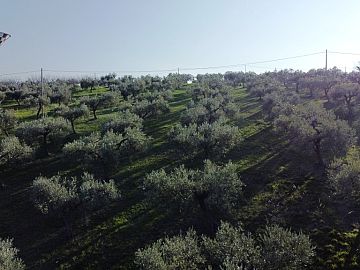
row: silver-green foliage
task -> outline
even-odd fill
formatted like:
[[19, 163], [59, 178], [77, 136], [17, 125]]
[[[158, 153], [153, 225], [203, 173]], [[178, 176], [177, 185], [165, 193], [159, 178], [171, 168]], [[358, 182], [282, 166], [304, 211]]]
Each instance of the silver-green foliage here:
[[25, 265], [23, 261], [18, 256], [18, 254], [19, 250], [13, 246], [13, 240], [11, 239], [4, 239], [0, 238], [0, 269], [3, 270], [23, 270], [25, 269]]
[[220, 118], [227, 117], [231, 117], [235, 116], [238, 112], [238, 108], [232, 100], [222, 96], [223, 95], [218, 96], [209, 98], [202, 98], [197, 102], [191, 101], [188, 106], [186, 110], [181, 117], [181, 121], [183, 125], [187, 125], [191, 123], [195, 123], [199, 125], [205, 122], [212, 123], [219, 120]]
[[310, 238], [302, 233], [295, 233], [275, 225], [267, 226], [263, 232], [255, 236], [249, 233], [244, 232], [241, 227], [234, 227], [226, 223], [222, 223], [213, 239], [205, 236], [197, 237], [194, 231], [190, 230], [187, 234], [159, 240], [146, 248], [138, 250], [135, 255], [135, 263], [139, 269], [193, 269], [262, 270], [300, 270], [308, 268], [311, 264], [314, 253], [314, 248], [311, 244]]
[[299, 104], [300, 102], [300, 97], [295, 91], [283, 90], [277, 90], [279, 91], [274, 91], [265, 95], [263, 100], [262, 107], [263, 111], [271, 118], [279, 116], [281, 114], [286, 114], [289, 110], [291, 113], [291, 108], [295, 105]]
[[69, 125], [64, 118], [60, 117], [56, 118], [49, 118], [44, 118], [20, 123], [16, 130], [16, 135], [27, 143], [32, 144], [37, 141], [44, 145], [46, 145], [50, 139], [51, 140], [54, 141], [68, 134], [70, 130], [70, 126]]
[[106, 93], [101, 95], [91, 96], [85, 96], [81, 98], [80, 102], [83, 104], [87, 105], [93, 113], [94, 119], [98, 119], [96, 113], [98, 109], [112, 106], [118, 103], [120, 98], [119, 94], [115, 92], [108, 92]]
[[230, 162], [224, 166], [218, 166], [208, 160], [204, 161], [204, 170], [195, 170], [187, 169], [183, 166], [174, 169], [172, 172], [166, 173], [163, 169], [149, 173], [144, 180], [144, 187], [149, 197], [155, 200], [162, 199], [168, 202], [170, 201], [181, 206], [189, 205], [194, 202], [204, 210], [219, 210], [228, 213], [236, 209], [239, 203], [244, 185], [236, 171], [236, 166]]
[[262, 265], [261, 254], [261, 250], [254, 238], [250, 233], [246, 233], [241, 227], [234, 227], [227, 223], [222, 222], [214, 238], [204, 237], [202, 239], [208, 257], [212, 265], [223, 266], [226, 270], [231, 265], [235, 267], [234, 269], [239, 269], [236, 267], [242, 267], [243, 270], [257, 269]]
[[114, 166], [122, 158], [127, 157], [144, 150], [148, 143], [149, 138], [140, 130], [136, 128], [126, 128], [123, 134], [119, 134], [112, 131], [108, 131], [102, 135], [98, 132], [95, 132], [88, 136], [85, 136], [72, 142], [66, 144], [63, 149], [65, 155], [81, 161], [89, 165], [95, 163], [100, 163], [101, 166], [108, 167]]
[[0, 132], [6, 134], [4, 135], [9, 136], [9, 134], [10, 130], [14, 128], [17, 122], [14, 110], [10, 110], [0, 109]]
[[150, 270], [190, 270], [201, 269], [205, 262], [205, 257], [199, 244], [199, 240], [194, 230], [189, 230], [186, 234], [172, 237], [166, 237], [157, 241], [145, 249], [139, 249], [134, 256], [136, 257], [135, 262], [139, 269]]
[[115, 185], [113, 179], [107, 182], [95, 179], [94, 176], [85, 172], [80, 178], [72, 177], [64, 177], [60, 175], [56, 175], [50, 178], [42, 176], [38, 177], [33, 181], [32, 190], [32, 199], [36, 207], [44, 214], [50, 214], [65, 217], [71, 212], [81, 207], [85, 209], [92, 208], [90, 209], [97, 208], [119, 198], [120, 194]]
[[259, 239], [261, 250], [261, 257], [263, 262], [262, 269], [277, 270], [281, 269], [292, 270], [303, 269], [310, 265], [314, 254], [314, 249], [308, 236], [302, 233], [294, 233], [287, 229], [282, 228], [276, 225], [267, 226], [264, 232], [259, 235]]
[[360, 148], [356, 147], [349, 149], [349, 150], [345, 157], [340, 158], [336, 159], [332, 162], [328, 171], [328, 175], [329, 181], [331, 185], [334, 189], [336, 193], [340, 195], [345, 196], [347, 201], [353, 200], [358, 201], [360, 200]]
[[141, 129], [143, 120], [137, 115], [133, 113], [132, 113], [128, 110], [127, 110], [117, 114], [116, 116], [107, 122], [105, 122], [102, 126], [102, 131], [105, 132], [112, 130], [113, 132], [122, 134], [123, 133], [124, 133], [127, 128], [134, 128]]
[[136, 101], [132, 108], [132, 112], [138, 115], [143, 119], [152, 117], [160, 114], [165, 113], [170, 111], [168, 101], [161, 96], [158, 96], [156, 99], [152, 100], [145, 99], [139, 100]]
[[239, 128], [231, 125], [221, 120], [211, 123], [206, 122], [200, 125], [190, 124], [186, 126], [182, 126], [179, 124], [172, 128], [168, 136], [170, 142], [175, 148], [180, 150], [183, 153], [189, 156], [195, 156], [200, 153], [204, 154], [206, 158], [215, 158], [221, 156], [223, 156], [236, 146], [237, 144], [241, 142], [241, 137]]
[[278, 131], [285, 132], [293, 143], [293, 145], [307, 148], [312, 150], [315, 152], [319, 162], [323, 163], [345, 154], [348, 148], [356, 142], [354, 129], [353, 131], [346, 122], [336, 118], [333, 112], [327, 110], [320, 105], [315, 103], [309, 103], [292, 106], [289, 112], [280, 114], [275, 121], [275, 125]]
[[33, 153], [33, 149], [24, 143], [20, 142], [18, 138], [14, 136], [9, 136], [11, 137], [6, 137], [1, 140], [0, 145], [0, 164], [9, 164], [21, 161], [27, 160], [31, 158]]
[[88, 108], [85, 104], [81, 104], [81, 105], [77, 107], [73, 107], [63, 106], [59, 108], [56, 112], [56, 114], [62, 117], [68, 121], [69, 122], [70, 122], [73, 132], [74, 133], [76, 133], [75, 128], [75, 121], [80, 118], [83, 117], [88, 117], [89, 113], [89, 109]]

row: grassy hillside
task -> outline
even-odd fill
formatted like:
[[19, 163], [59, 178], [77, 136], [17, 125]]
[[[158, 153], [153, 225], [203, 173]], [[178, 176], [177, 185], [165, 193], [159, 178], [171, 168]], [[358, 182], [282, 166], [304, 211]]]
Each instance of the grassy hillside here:
[[[167, 147], [166, 136], [172, 126], [179, 121], [180, 115], [191, 97], [186, 90], [176, 90], [170, 104], [171, 112], [145, 121], [144, 126], [145, 133], [152, 137], [151, 146], [146, 153], [135, 156], [130, 162], [126, 157], [112, 176], [122, 193], [122, 200], [101, 211], [95, 213], [88, 225], [78, 221], [74, 227], [74, 239], [67, 239], [62, 223], [58, 220], [41, 215], [33, 206], [30, 200], [29, 188], [34, 178], [40, 175], [51, 176], [60, 171], [64, 173], [79, 174], [79, 165], [68, 162], [61, 153], [38, 160], [20, 169], [1, 172], [0, 182], [3, 186], [0, 190], [0, 229], [1, 235], [15, 238], [15, 244], [21, 251], [21, 255], [29, 269], [131, 269], [134, 253], [138, 249], [165, 235], [173, 235], [192, 226], [202, 229], [202, 217], [195, 214], [187, 216], [178, 215], [168, 206], [150, 204], [144, 197], [141, 184], [145, 174], [155, 169], [178, 166], [181, 162]], [[327, 188], [322, 181], [323, 177], [314, 170], [312, 157], [292, 152], [288, 141], [274, 133], [272, 125], [265, 118], [261, 111], [261, 105], [257, 98], [250, 97], [244, 89], [234, 89], [233, 94], [241, 111], [241, 119], [233, 120], [241, 129], [244, 140], [226, 157], [236, 164], [246, 186], [243, 206], [236, 221], [242, 222], [248, 230], [254, 231], [270, 221], [275, 223], [308, 233], [317, 246], [317, 266], [329, 268], [334, 267], [345, 259], [356, 233], [347, 229], [341, 230], [341, 223], [324, 192]], [[76, 127], [79, 134], [69, 136], [68, 140], [87, 134], [99, 129], [101, 123], [114, 117], [118, 108], [99, 110], [97, 120], [85, 119], [78, 121]], [[18, 117], [23, 121], [34, 119], [36, 115], [36, 110], [17, 107], [15, 103], [5, 103], [4, 107], [15, 109]], [[99, 88], [93, 91], [80, 91], [74, 94], [72, 101], [75, 105], [81, 96], [106, 92], [106, 88]], [[46, 109], [50, 116], [56, 105], [52, 105]], [[193, 166], [197, 164], [187, 164]]]

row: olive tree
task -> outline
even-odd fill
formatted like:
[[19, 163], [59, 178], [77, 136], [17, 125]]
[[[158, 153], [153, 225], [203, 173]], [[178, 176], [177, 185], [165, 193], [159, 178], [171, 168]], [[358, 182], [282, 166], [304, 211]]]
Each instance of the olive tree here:
[[214, 159], [223, 156], [236, 146], [241, 141], [241, 137], [239, 128], [235, 126], [232, 126], [221, 120], [211, 123], [206, 122], [200, 125], [192, 124], [182, 126], [179, 124], [173, 127], [168, 134], [169, 144], [181, 153], [191, 157], [201, 154], [205, 156], [205, 158], [210, 158]]
[[132, 97], [132, 98], [136, 97], [139, 93], [143, 92], [146, 88], [146, 81], [141, 78], [135, 78], [131, 76], [123, 76], [117, 80], [115, 84], [111, 86], [112, 91], [117, 91], [121, 93], [125, 100], [127, 100]]
[[310, 103], [306, 104], [300, 104], [292, 107], [292, 110], [287, 114], [280, 114], [278, 118], [275, 121], [275, 125], [278, 131], [285, 132], [292, 143], [293, 146], [297, 146], [303, 148], [309, 148], [313, 150], [316, 155], [319, 164], [322, 166], [330, 160], [334, 158], [345, 154], [348, 148], [355, 143], [355, 133], [345, 121], [336, 119], [334, 113], [325, 109], [320, 105], [316, 103]]
[[37, 117], [38, 120], [40, 117], [41, 112], [43, 111], [45, 106], [47, 106], [50, 102], [50, 101], [49, 97], [44, 95], [45, 96], [40, 95], [42, 96], [33, 97], [30, 101], [31, 105], [33, 105], [37, 106], [37, 113], [36, 115]]
[[148, 270], [176, 270], [174, 269], [183, 270], [195, 270], [204, 268], [206, 259], [202, 251], [199, 240], [194, 230], [189, 230], [186, 234], [172, 237], [165, 237], [164, 239], [160, 239], [151, 245], [143, 249], [138, 250], [135, 255], [135, 263], [139, 269]]
[[360, 85], [355, 83], [342, 83], [335, 86], [334, 87], [331, 93], [331, 96], [334, 101], [339, 105], [337, 106], [345, 106], [347, 110], [345, 117], [345, 119], [349, 121], [351, 124], [354, 119], [354, 107], [356, 103], [356, 101], [358, 101], [360, 97]]
[[170, 201], [181, 207], [196, 204], [203, 212], [214, 211], [221, 211], [226, 214], [230, 214], [236, 207], [239, 203], [244, 185], [236, 171], [237, 167], [231, 162], [223, 166], [219, 166], [206, 159], [203, 170], [198, 170], [186, 169], [183, 165], [168, 173], [164, 170], [154, 171], [147, 175], [144, 180], [144, 186], [149, 198], [157, 200], [164, 200], [168, 203]]
[[127, 128], [132, 128], [141, 129], [142, 125], [143, 119], [138, 116], [138, 115], [133, 113], [129, 110], [127, 110], [119, 113], [110, 120], [106, 122], [102, 125], [102, 132], [106, 132], [111, 130], [116, 133], [124, 133]]
[[81, 78], [80, 85], [82, 89], [89, 89], [94, 90], [97, 85], [98, 87], [98, 81], [96, 79], [90, 78], [83, 78], [82, 80]]
[[250, 95], [258, 97], [259, 100], [262, 100], [265, 95], [272, 92], [273, 91], [283, 88], [278, 82], [270, 77], [265, 75], [260, 75], [262, 76], [258, 77], [256, 83], [249, 89], [250, 93]]
[[103, 108], [109, 107], [115, 105], [119, 100], [119, 96], [117, 93], [113, 92], [109, 92], [98, 96], [86, 96], [81, 99], [81, 104], [84, 104], [88, 106], [92, 112], [94, 117], [94, 119], [98, 119], [96, 113], [98, 109]]
[[311, 264], [312, 259], [314, 255], [314, 248], [311, 244], [309, 237], [302, 233], [293, 233], [291, 230], [282, 228], [276, 225], [272, 225], [266, 227], [264, 232], [259, 235], [259, 239], [261, 248], [261, 257], [263, 261], [263, 269], [275, 270], [282, 269], [296, 270], [297, 269], [303, 269]]
[[56, 103], [60, 106], [62, 104], [67, 104], [70, 102], [71, 98], [71, 94], [70, 85], [62, 84], [56, 84], [50, 89], [52, 90], [49, 95], [49, 96], [51, 103]]
[[6, 93], [7, 97], [16, 101], [17, 105], [20, 106], [22, 102], [28, 95], [30, 91], [27, 87], [21, 87], [17, 88], [17, 87], [13, 89], [9, 89]]
[[[339, 200], [344, 216], [346, 216], [354, 212], [356, 213], [360, 202], [360, 150], [358, 146], [350, 148], [346, 156], [334, 160], [331, 164], [327, 171], [328, 181], [336, 196]], [[360, 246], [360, 233], [358, 233], [349, 252], [344, 263], [344, 269], [351, 269], [352, 261], [356, 261], [356, 257]], [[359, 228], [358, 224], [355, 223], [355, 227]]]
[[21, 139], [30, 144], [34, 144], [36, 142], [40, 143], [41, 147], [45, 150], [45, 154], [48, 154], [48, 145], [50, 141], [54, 142], [68, 134], [70, 130], [70, 128], [68, 124], [64, 118], [58, 117], [60, 118], [44, 118], [20, 123], [16, 130], [16, 135]]
[[271, 119], [278, 116], [285, 111], [290, 107], [292, 107], [292, 105], [296, 105], [300, 103], [300, 99], [299, 95], [295, 92], [286, 90], [281, 90], [277, 91], [274, 91], [265, 95], [263, 99], [262, 108], [269, 118]]
[[329, 181], [331, 185], [334, 189], [337, 194], [341, 195], [346, 197], [346, 200], [360, 201], [360, 150], [357, 146], [352, 148], [350, 148], [346, 156], [336, 159], [332, 162], [328, 170], [328, 175]]
[[330, 100], [330, 96], [329, 94], [333, 87], [338, 83], [340, 79], [336, 77], [329, 75], [331, 76], [322, 76], [320, 79], [320, 85], [319, 85], [322, 90], [323, 90], [324, 94], [324, 95], [329, 102]]
[[3, 270], [23, 270], [25, 269], [25, 265], [22, 259], [18, 257], [19, 250], [15, 247], [13, 245], [13, 240], [11, 239], [6, 239], [0, 238], [0, 269]]
[[139, 100], [136, 101], [132, 108], [132, 112], [138, 115], [142, 118], [144, 119], [164, 113], [168, 112], [170, 111], [168, 101], [166, 100], [161, 96], [159, 96], [159, 97], [151, 101], [147, 99]]
[[358, 66], [356, 71], [353, 71], [347, 74], [347, 79], [352, 82], [355, 83], [359, 84], [360, 86], [360, 73], [358, 68]]
[[321, 70], [319, 71], [314, 71], [300, 79], [300, 84], [303, 89], [307, 89], [309, 91], [310, 97], [314, 97], [315, 95], [320, 97], [321, 95], [321, 91], [323, 92], [323, 96], [329, 101], [330, 101], [330, 93], [332, 89], [340, 80], [340, 79], [337, 74], [332, 74], [335, 72], [331, 72], [325, 73]]
[[74, 177], [68, 177], [57, 175], [50, 177], [40, 176], [33, 180], [31, 198], [36, 208], [43, 214], [55, 216], [62, 219], [68, 232], [71, 233], [71, 226], [70, 222], [73, 215], [77, 215], [82, 212], [82, 213], [100, 208], [112, 201], [116, 200], [120, 198], [120, 194], [113, 180], [105, 181], [95, 179], [93, 175], [85, 172], [80, 178]]
[[193, 75], [189, 74], [184, 74], [170, 73], [166, 78], [170, 83], [172, 88], [175, 89], [181, 89], [188, 81], [192, 81], [193, 79]]
[[75, 121], [80, 118], [85, 117], [86, 117], [89, 115], [89, 111], [88, 107], [84, 104], [82, 104], [78, 107], [71, 107], [63, 106], [59, 109], [56, 112], [56, 114], [62, 117], [68, 121], [69, 122], [70, 122], [73, 133], [76, 134], [75, 125]]
[[0, 91], [0, 105], [6, 98], [6, 92]]
[[261, 249], [251, 234], [244, 231], [242, 227], [234, 227], [229, 224], [222, 221], [213, 239], [212, 238], [203, 236], [202, 239], [205, 252], [209, 264], [210, 264], [217, 269], [222, 266], [228, 269], [226, 266], [236, 266], [232, 269], [261, 269], [262, 262], [261, 257]]
[[233, 72], [229, 71], [224, 74], [224, 78], [225, 82], [233, 86], [233, 87], [237, 87], [241, 85], [244, 85], [245, 80], [246, 76], [246, 73], [242, 72]]
[[0, 129], [1, 133], [3, 133], [7, 136], [9, 136], [9, 132], [14, 128], [17, 123], [17, 121], [14, 110], [10, 110], [0, 109]]
[[198, 74], [196, 77], [197, 80], [199, 84], [203, 87], [207, 87], [211, 89], [219, 89], [223, 88], [225, 83], [224, 79], [224, 75], [219, 73], [217, 74], [210, 74], [206, 73], [208, 74]]
[[33, 149], [24, 143], [20, 142], [18, 138], [14, 136], [10, 136], [2, 139], [0, 143], [0, 165], [7, 164], [13, 164], [18, 162], [27, 160], [31, 158], [33, 153]]
[[272, 88], [269, 88], [267, 84], [264, 84], [260, 83], [255, 86], [251, 88], [250, 93], [250, 95], [257, 97], [258, 97], [259, 100], [262, 100], [265, 95], [269, 93], [271, 93]]
[[191, 123], [195, 123], [199, 125], [205, 122], [212, 123], [218, 120], [223, 117], [231, 117], [236, 116], [239, 111], [238, 106], [229, 99], [227, 99], [222, 96], [218, 96], [213, 98], [202, 98], [197, 102], [191, 101], [188, 106], [184, 113], [182, 114], [181, 119], [182, 124], [187, 125]]
[[107, 86], [105, 87], [110, 87], [111, 85], [115, 83], [116, 75], [115, 73], [110, 73], [106, 75], [101, 77], [100, 80], [100, 85]]
[[300, 79], [300, 86], [303, 90], [308, 91], [308, 94], [310, 98], [314, 98], [315, 96], [319, 96], [320, 94], [321, 89], [322, 85], [322, 80], [318, 78], [315, 74], [311, 74], [313, 75], [304, 76], [304, 77]]
[[241, 227], [234, 227], [223, 221], [214, 237], [212, 238], [206, 236], [198, 237], [193, 230], [189, 230], [186, 234], [182, 234], [170, 238], [166, 237], [142, 249], [139, 249], [135, 254], [135, 264], [141, 269], [147, 270], [154, 269], [196, 269], [259, 270], [299, 270], [310, 268], [314, 255], [314, 249], [308, 236], [302, 233], [295, 233], [287, 229], [282, 228], [276, 225], [265, 226], [264, 231], [254, 236], [250, 233], [245, 232]]
[[111, 171], [121, 159], [132, 156], [137, 153], [144, 151], [148, 143], [148, 138], [141, 130], [134, 128], [127, 128], [123, 134], [114, 133], [113, 131], [108, 131], [102, 135], [96, 131], [89, 136], [85, 136], [77, 140], [66, 144], [63, 149], [65, 155], [95, 169], [99, 167], [103, 170], [105, 174]]
[[189, 89], [189, 93], [191, 96], [193, 101], [196, 102], [206, 98], [213, 98], [220, 97], [225, 101], [231, 101], [231, 94], [230, 96], [231, 91], [232, 90], [227, 87], [223, 86], [219, 88], [211, 88], [207, 86], [203, 86], [199, 87], [200, 86], [194, 86], [196, 87], [192, 87]]

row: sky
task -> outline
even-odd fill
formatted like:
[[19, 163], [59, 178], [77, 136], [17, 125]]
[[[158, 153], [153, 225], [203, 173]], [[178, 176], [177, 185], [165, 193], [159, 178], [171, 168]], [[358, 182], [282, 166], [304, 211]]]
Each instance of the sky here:
[[[38, 71], [20, 76], [36, 76], [43, 67], [47, 76], [76, 75], [98, 76], [105, 71], [116, 71], [120, 75], [128, 74], [143, 75], [134, 71], [165, 70], [178, 70], [184, 73], [207, 73], [244, 70], [244, 63], [322, 52], [322, 54], [276, 62], [247, 65], [247, 71], [261, 72], [268, 70], [289, 68], [307, 70], [314, 68], [323, 68], [325, 64], [325, 51], [360, 53], [360, 35], [359, 20], [360, 0], [304, 0], [300, 1], [282, 0], [98, 0], [0, 0], [0, 32], [10, 33], [12, 37], [0, 48], [0, 75], [19, 72]], [[360, 55], [351, 55], [328, 53], [328, 67], [336, 66], [343, 70], [351, 71], [360, 60]], [[240, 64], [227, 68], [212, 68], [200, 70], [188, 70], [187, 68], [222, 66]], [[82, 71], [65, 73], [59, 71]], [[150, 74], [164, 74], [158, 71]]]

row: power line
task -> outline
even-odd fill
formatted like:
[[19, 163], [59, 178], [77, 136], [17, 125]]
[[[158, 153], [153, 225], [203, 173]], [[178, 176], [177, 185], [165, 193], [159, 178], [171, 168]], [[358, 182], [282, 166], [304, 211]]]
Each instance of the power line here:
[[316, 52], [314, 53], [306, 54], [294, 56], [282, 58], [280, 58], [269, 60], [253, 62], [245, 63], [243, 63], [247, 65], [258, 64], [267, 63], [280, 61], [293, 59], [298, 58], [306, 57], [316, 55], [323, 54], [326, 52]]
[[8, 73], [0, 74], [0, 77], [7, 76], [18, 75], [27, 74], [34, 73], [38, 73], [38, 71], [24, 71], [26, 72], [22, 72]]
[[346, 52], [342, 52], [328, 51], [328, 53], [335, 54], [351, 55], [360, 56], [360, 53], [356, 53]]
[[47, 72], [60, 73], [113, 73], [111, 72], [118, 73], [145, 73], [164, 72], [177, 72], [178, 70], [178, 68], [173, 68], [175, 69], [149, 70], [85, 70], [53, 70], [45, 69], [43, 70]]
[[237, 64], [228, 65], [218, 66], [204, 67], [186, 68], [181, 68], [181, 70], [193, 70], [212, 69], [223, 68], [234, 67], [238, 67], [248, 65], [258, 64], [274, 62], [287, 60], [305, 57], [322, 54], [326, 53], [324, 52], [317, 52], [313, 53], [294, 56], [289, 57], [279, 58], [268, 60], [252, 62], [241, 63]]
[[260, 65], [262, 66], [251, 64], [246, 65], [249, 66], [253, 68], [266, 69], [270, 70], [274, 70], [275, 68], [276, 67], [264, 66]]
[[[184, 67], [179, 69], [183, 71], [189, 71], [202, 70], [215, 69], [228, 68], [237, 67], [241, 67], [245, 65], [249, 65], [267, 63], [275, 62], [293, 59], [312, 56], [315, 55], [324, 54], [324, 52], [314, 52], [316, 53], [305, 54], [287, 57], [281, 58], [277, 58], [269, 60], [242, 63], [226, 65], [213, 66], [201, 67]], [[111, 72], [118, 73], [145, 73], [168, 72], [177, 72], [179, 68], [174, 68], [172, 69], [166, 69], [144, 70], [59, 70], [43, 69], [47, 72], [62, 73], [107, 73]]]
[[[316, 52], [312, 53], [293, 56], [260, 61], [248, 62], [226, 65], [213, 66], [197, 67], [192, 67], [161, 69], [139, 70], [65, 70], [45, 69], [42, 71], [50, 73], [152, 73], [171, 72], [188, 71], [205, 70], [216, 69], [231, 68], [248, 66], [252, 66], [256, 68], [260, 68], [260, 66], [253, 66], [259, 64], [270, 63], [288, 60], [307, 57], [316, 55], [325, 54], [325, 51]], [[38, 71], [34, 71], [16, 72], [14, 73], [0, 74], [0, 77], [15, 75], [18, 75], [34, 73], [38, 73]], [[328, 51], [329, 54], [340, 54], [349, 55], [360, 56], [360, 53], [344, 52]]]

